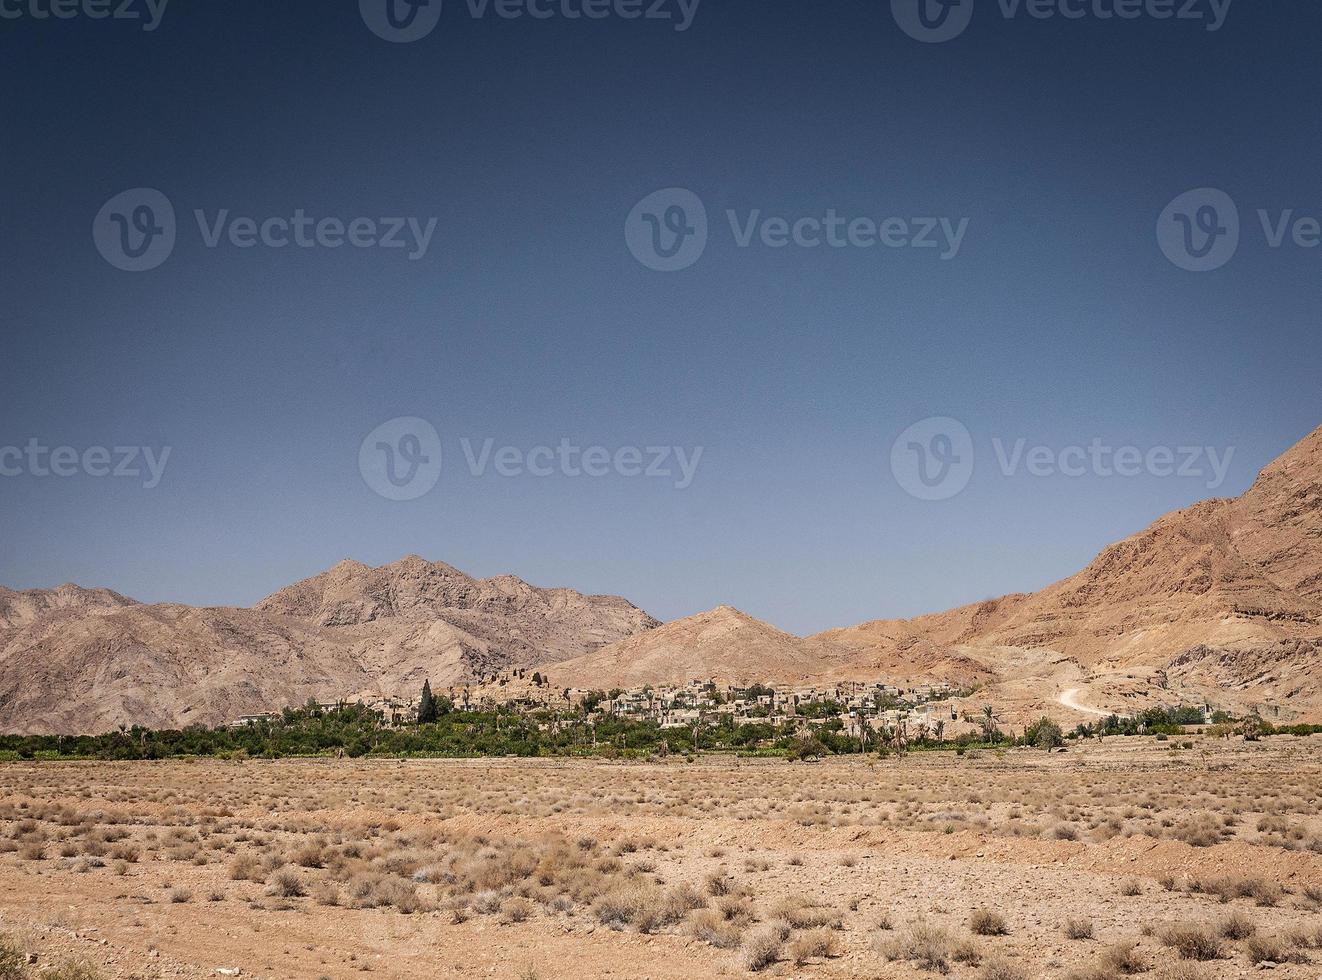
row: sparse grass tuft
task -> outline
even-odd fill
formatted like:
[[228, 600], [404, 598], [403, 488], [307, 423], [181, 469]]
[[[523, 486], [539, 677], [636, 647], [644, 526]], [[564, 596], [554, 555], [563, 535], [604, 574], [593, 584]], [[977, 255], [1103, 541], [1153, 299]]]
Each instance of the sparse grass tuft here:
[[779, 960], [783, 944], [783, 940], [779, 930], [772, 926], [765, 926], [751, 932], [744, 941], [742, 950], [744, 966], [751, 972], [758, 972], [771, 966]]
[[1220, 939], [1209, 930], [1194, 925], [1182, 924], [1168, 927], [1158, 931], [1157, 937], [1162, 944], [1176, 950], [1182, 959], [1205, 961], [1219, 959], [1224, 955]]
[[26, 980], [28, 973], [25, 954], [19, 945], [13, 940], [7, 937], [0, 937], [0, 980]]
[[1252, 937], [1257, 931], [1257, 926], [1248, 916], [1240, 912], [1232, 912], [1221, 921], [1218, 927], [1218, 931], [1221, 936], [1230, 940], [1242, 940]]
[[1083, 918], [1068, 918], [1063, 925], [1063, 932], [1068, 939], [1075, 940], [1093, 939], [1094, 931], [1094, 925], [1091, 919]]
[[981, 980], [1027, 980], [1027, 974], [1000, 956], [988, 958], [984, 963], [979, 976]]
[[787, 953], [797, 966], [803, 966], [808, 960], [816, 958], [823, 959], [840, 956], [841, 945], [837, 936], [832, 930], [825, 928], [817, 928], [804, 933], [792, 941]]
[[280, 870], [272, 874], [267, 881], [267, 894], [273, 896], [285, 899], [303, 897], [306, 893], [306, 887], [301, 877], [291, 870]]
[[996, 912], [985, 909], [978, 909], [973, 912], [970, 918], [969, 925], [970, 930], [975, 934], [983, 936], [1002, 936], [1008, 934], [1009, 928], [1003, 916]]

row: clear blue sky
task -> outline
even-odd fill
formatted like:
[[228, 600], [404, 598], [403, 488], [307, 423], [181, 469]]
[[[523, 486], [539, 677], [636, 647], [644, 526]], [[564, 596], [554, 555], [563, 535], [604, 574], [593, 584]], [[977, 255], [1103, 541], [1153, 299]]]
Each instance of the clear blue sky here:
[[[1322, 214], [1316, 46], [1322, 7], [1240, 0], [1217, 32], [1175, 21], [1006, 20], [985, 0], [962, 37], [929, 45], [904, 35], [884, 1], [706, 0], [686, 32], [657, 21], [474, 18], [447, 0], [437, 30], [415, 43], [389, 44], [368, 31], [355, 2], [235, 0], [168, 7], [155, 32], [121, 21], [0, 19], [0, 229], [0, 445], [171, 447], [160, 486], [114, 477], [0, 476], [0, 582], [14, 588], [101, 584], [145, 600], [242, 605], [349, 556], [377, 565], [414, 551], [483, 576], [511, 571], [535, 583], [622, 594], [665, 620], [728, 602], [796, 633], [927, 611], [1050, 583], [1167, 510], [1247, 488], [1259, 468], [1320, 423], [1322, 249], [1267, 245], [1255, 210]], [[417, 262], [395, 249], [204, 248], [192, 211], [287, 217], [300, 207], [313, 216], [437, 218], [429, 251]], [[725, 213], [820, 217], [829, 209], [850, 217], [967, 217], [968, 231], [954, 259], [916, 248], [738, 248]], [[470, 476], [459, 440], [509, 445], [703, 446], [693, 485], [640, 477]], [[1224, 485], [1193, 478], [1003, 475], [991, 439], [1034, 444], [1234, 447]], [[1210, 185], [1237, 201], [1245, 224], [1238, 254], [1220, 270], [1196, 275], [1167, 262], [1156, 240], [1157, 217], [1177, 194]], [[958, 418], [973, 434], [976, 468], [967, 489], [949, 501], [920, 501], [903, 491], [890, 470], [891, 445], [906, 426], [932, 415]], [[140, 274], [112, 268], [93, 246], [92, 221], [109, 198], [136, 186], [160, 189], [179, 213], [178, 244], [164, 265]], [[440, 432], [445, 464], [432, 492], [402, 503], [373, 493], [358, 470], [359, 443], [377, 426], [397, 416], [424, 417]], [[705, 202], [712, 228], [702, 259], [678, 273], [646, 269], [626, 248], [624, 222], [639, 199], [669, 186], [689, 189]]]

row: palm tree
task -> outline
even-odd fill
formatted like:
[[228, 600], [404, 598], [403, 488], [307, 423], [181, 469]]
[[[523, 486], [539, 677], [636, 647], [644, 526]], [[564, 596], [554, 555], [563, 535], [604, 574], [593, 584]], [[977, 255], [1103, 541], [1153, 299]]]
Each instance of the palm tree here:
[[908, 743], [907, 722], [907, 715], [902, 713], [898, 715], [896, 724], [892, 730], [893, 739], [892, 744], [895, 751], [898, 756], [902, 756], [906, 749]]

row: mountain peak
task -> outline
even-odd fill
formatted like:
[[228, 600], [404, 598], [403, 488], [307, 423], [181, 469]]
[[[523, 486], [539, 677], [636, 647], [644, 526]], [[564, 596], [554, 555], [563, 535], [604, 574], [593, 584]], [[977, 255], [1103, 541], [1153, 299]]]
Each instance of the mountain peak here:
[[36, 589], [15, 591], [0, 586], [0, 629], [30, 622], [45, 614], [58, 612], [69, 613], [85, 612], [97, 609], [110, 609], [140, 605], [137, 601], [106, 588], [87, 588], [71, 583], [65, 583], [53, 589]]
[[550, 667], [548, 673], [554, 685], [586, 688], [682, 685], [690, 681], [713, 679], [720, 683], [743, 683], [799, 680], [830, 669], [833, 663], [821, 656], [823, 649], [726, 604], [710, 610], [664, 624], [653, 630], [639, 633], [596, 651]]
[[370, 567], [360, 561], [346, 557], [334, 565], [329, 571], [353, 572], [370, 570]]
[[1261, 472], [1258, 482], [1278, 476], [1288, 476], [1297, 480], [1311, 482], [1322, 482], [1322, 426], [1319, 426], [1275, 460], [1268, 464]]
[[468, 575], [455, 567], [441, 561], [432, 561], [415, 554], [409, 554], [394, 562], [382, 566], [377, 570], [384, 571], [392, 571], [408, 573], [427, 573], [448, 576], [460, 576], [467, 579]]

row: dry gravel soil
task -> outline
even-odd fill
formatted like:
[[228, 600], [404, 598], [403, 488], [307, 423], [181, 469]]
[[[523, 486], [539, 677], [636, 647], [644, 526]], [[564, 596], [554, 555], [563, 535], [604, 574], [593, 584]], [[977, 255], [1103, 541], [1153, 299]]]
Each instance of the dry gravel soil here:
[[1029, 978], [1140, 976], [1169, 980], [1254, 976], [1322, 978], [1322, 738], [1274, 737], [1263, 741], [1130, 738], [1088, 742], [1065, 750], [912, 754], [902, 759], [837, 759], [816, 764], [720, 759], [634, 763], [552, 760], [416, 761], [183, 761], [140, 763], [12, 763], [0, 765], [0, 935], [31, 959], [33, 980], [77, 960], [104, 977], [569, 977], [682, 978], [728, 976]]

